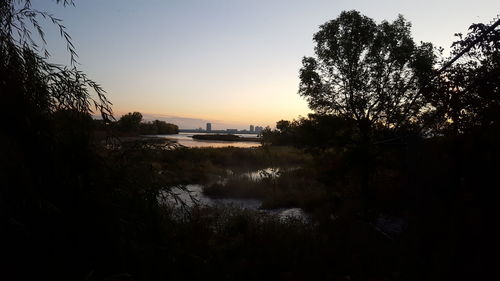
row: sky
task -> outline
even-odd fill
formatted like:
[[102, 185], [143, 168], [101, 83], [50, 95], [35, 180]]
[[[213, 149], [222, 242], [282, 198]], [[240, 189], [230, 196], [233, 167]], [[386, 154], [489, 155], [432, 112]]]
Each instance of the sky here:
[[[378, 22], [385, 20], [393, 21], [399, 13], [412, 23], [412, 34], [416, 42], [425, 41], [448, 50], [457, 32], [466, 33], [469, 24], [481, 22], [488, 23], [500, 13], [500, 1], [496, 0], [421, 0], [417, 1], [393, 0], [338, 1], [334, 0], [95, 0], [75, 0], [76, 7], [63, 7], [50, 0], [32, 0], [34, 8], [49, 12], [62, 19], [72, 37], [79, 56], [79, 67], [106, 90], [117, 118], [128, 112], [139, 111], [149, 120], [156, 119], [170, 121], [185, 129], [203, 127], [210, 121], [213, 129], [239, 128], [248, 129], [249, 124], [272, 127], [281, 119], [290, 120], [310, 113], [305, 100], [298, 95], [299, 73], [302, 57], [314, 55], [312, 37], [320, 25], [337, 17], [341, 11], [355, 9]], [[69, 65], [70, 57], [55, 27], [46, 22], [47, 48], [51, 53], [50, 61]]]

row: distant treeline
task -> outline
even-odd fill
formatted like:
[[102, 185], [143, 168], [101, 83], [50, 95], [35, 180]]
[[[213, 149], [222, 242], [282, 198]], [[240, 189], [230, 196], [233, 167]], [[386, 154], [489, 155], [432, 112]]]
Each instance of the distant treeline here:
[[158, 120], [150, 121], [143, 121], [143, 115], [139, 112], [133, 112], [122, 115], [118, 121], [111, 123], [111, 126], [115, 128], [120, 132], [128, 134], [141, 134], [145, 135], [168, 134], [179, 134], [179, 128], [177, 125]]

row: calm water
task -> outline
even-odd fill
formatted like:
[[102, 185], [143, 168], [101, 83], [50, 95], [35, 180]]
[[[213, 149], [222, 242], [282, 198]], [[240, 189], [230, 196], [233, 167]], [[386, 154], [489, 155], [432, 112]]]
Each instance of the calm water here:
[[[264, 210], [260, 209], [262, 201], [257, 199], [223, 198], [214, 198], [203, 195], [203, 186], [198, 184], [188, 184], [185, 191], [178, 188], [173, 188], [172, 192], [176, 194], [177, 199], [183, 201], [188, 206], [192, 206], [197, 203], [201, 205], [210, 206], [229, 206], [257, 211], [264, 213], [275, 215], [282, 219], [291, 218], [299, 219], [303, 221], [310, 221], [310, 216], [300, 208], [284, 208]], [[261, 180], [265, 177], [279, 177], [280, 173], [280, 168], [268, 168], [260, 170], [241, 173], [240, 175], [257, 181]], [[164, 197], [159, 198], [160, 202], [167, 204], [172, 204], [175, 206], [181, 206], [172, 196], [166, 194], [165, 192]], [[228, 176], [232, 176], [237, 175], [232, 171], [228, 170]]]
[[[257, 211], [263, 213], [275, 215], [282, 219], [292, 218], [299, 219], [305, 222], [310, 221], [310, 216], [300, 208], [284, 208], [264, 210], [260, 209], [262, 202], [261, 200], [253, 199], [223, 198], [213, 198], [203, 195], [203, 185], [191, 184], [186, 186], [186, 192], [175, 187], [172, 191], [177, 194], [177, 198], [183, 201], [187, 206], [191, 206], [195, 205], [194, 199], [197, 204], [208, 206], [228, 206]], [[171, 197], [169, 196], [159, 201], [168, 204], [174, 204], [174, 206], [181, 206]]]
[[[166, 138], [175, 141], [184, 146], [189, 147], [230, 147], [228, 146], [245, 148], [258, 147], [261, 145], [259, 142], [238, 142], [222, 141], [200, 140], [194, 140], [191, 136], [199, 134], [206, 134], [204, 133], [186, 133], [182, 132], [182, 133], [171, 135], [155, 135], [155, 137]], [[235, 134], [243, 137], [257, 137], [257, 134]]]

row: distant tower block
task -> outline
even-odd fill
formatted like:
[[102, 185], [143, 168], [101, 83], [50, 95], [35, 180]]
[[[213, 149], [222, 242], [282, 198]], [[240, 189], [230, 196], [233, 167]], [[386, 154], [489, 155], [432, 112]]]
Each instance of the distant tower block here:
[[212, 129], [211, 124], [212, 123], [207, 123], [206, 126], [206, 130], [207, 132], [211, 132]]
[[250, 125], [250, 133], [254, 133], [254, 125]]

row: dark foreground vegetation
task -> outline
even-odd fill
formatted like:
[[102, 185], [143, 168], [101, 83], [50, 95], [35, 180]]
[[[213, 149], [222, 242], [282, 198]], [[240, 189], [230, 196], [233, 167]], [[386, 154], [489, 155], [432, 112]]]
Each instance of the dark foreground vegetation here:
[[[0, 180], [0, 223], [2, 266], [1, 278], [7, 280], [339, 280], [484, 280], [495, 265], [493, 256], [498, 246], [492, 230], [496, 222], [496, 193], [500, 135], [500, 31], [495, 29], [482, 36], [488, 25], [476, 25], [455, 44], [454, 53], [458, 53], [472, 42], [477, 42], [467, 53], [466, 58], [441, 72], [431, 44], [416, 46], [409, 34], [409, 24], [401, 17], [394, 22], [378, 24], [354, 11], [342, 13], [340, 17], [323, 25], [315, 36], [317, 58], [304, 58], [300, 91], [318, 113], [296, 121], [280, 121], [276, 130], [264, 132], [264, 146], [256, 149], [186, 149], [153, 140], [122, 142], [111, 134], [104, 139], [89, 115], [95, 109], [101, 114], [105, 128], [113, 128], [111, 107], [100, 86], [75, 69], [73, 45], [68, 41], [73, 66], [65, 68], [49, 64], [40, 49], [25, 36], [17, 37], [16, 27], [23, 29], [21, 22], [37, 25], [36, 18], [52, 16], [31, 10], [29, 1], [0, 1], [0, 89], [3, 120], [9, 120], [1, 132]], [[186, 209], [174, 208], [158, 199], [172, 194], [172, 188], [192, 183], [202, 183], [210, 196], [255, 197], [263, 199], [263, 208], [290, 206], [302, 207], [313, 215], [310, 222], [275, 217], [237, 208], [196, 206]], [[233, 176], [222, 184], [219, 180], [229, 169], [246, 171], [268, 168], [281, 168], [280, 176], [264, 175], [262, 181], [257, 182]], [[65, 38], [70, 40], [59, 20], [52, 18]]]

